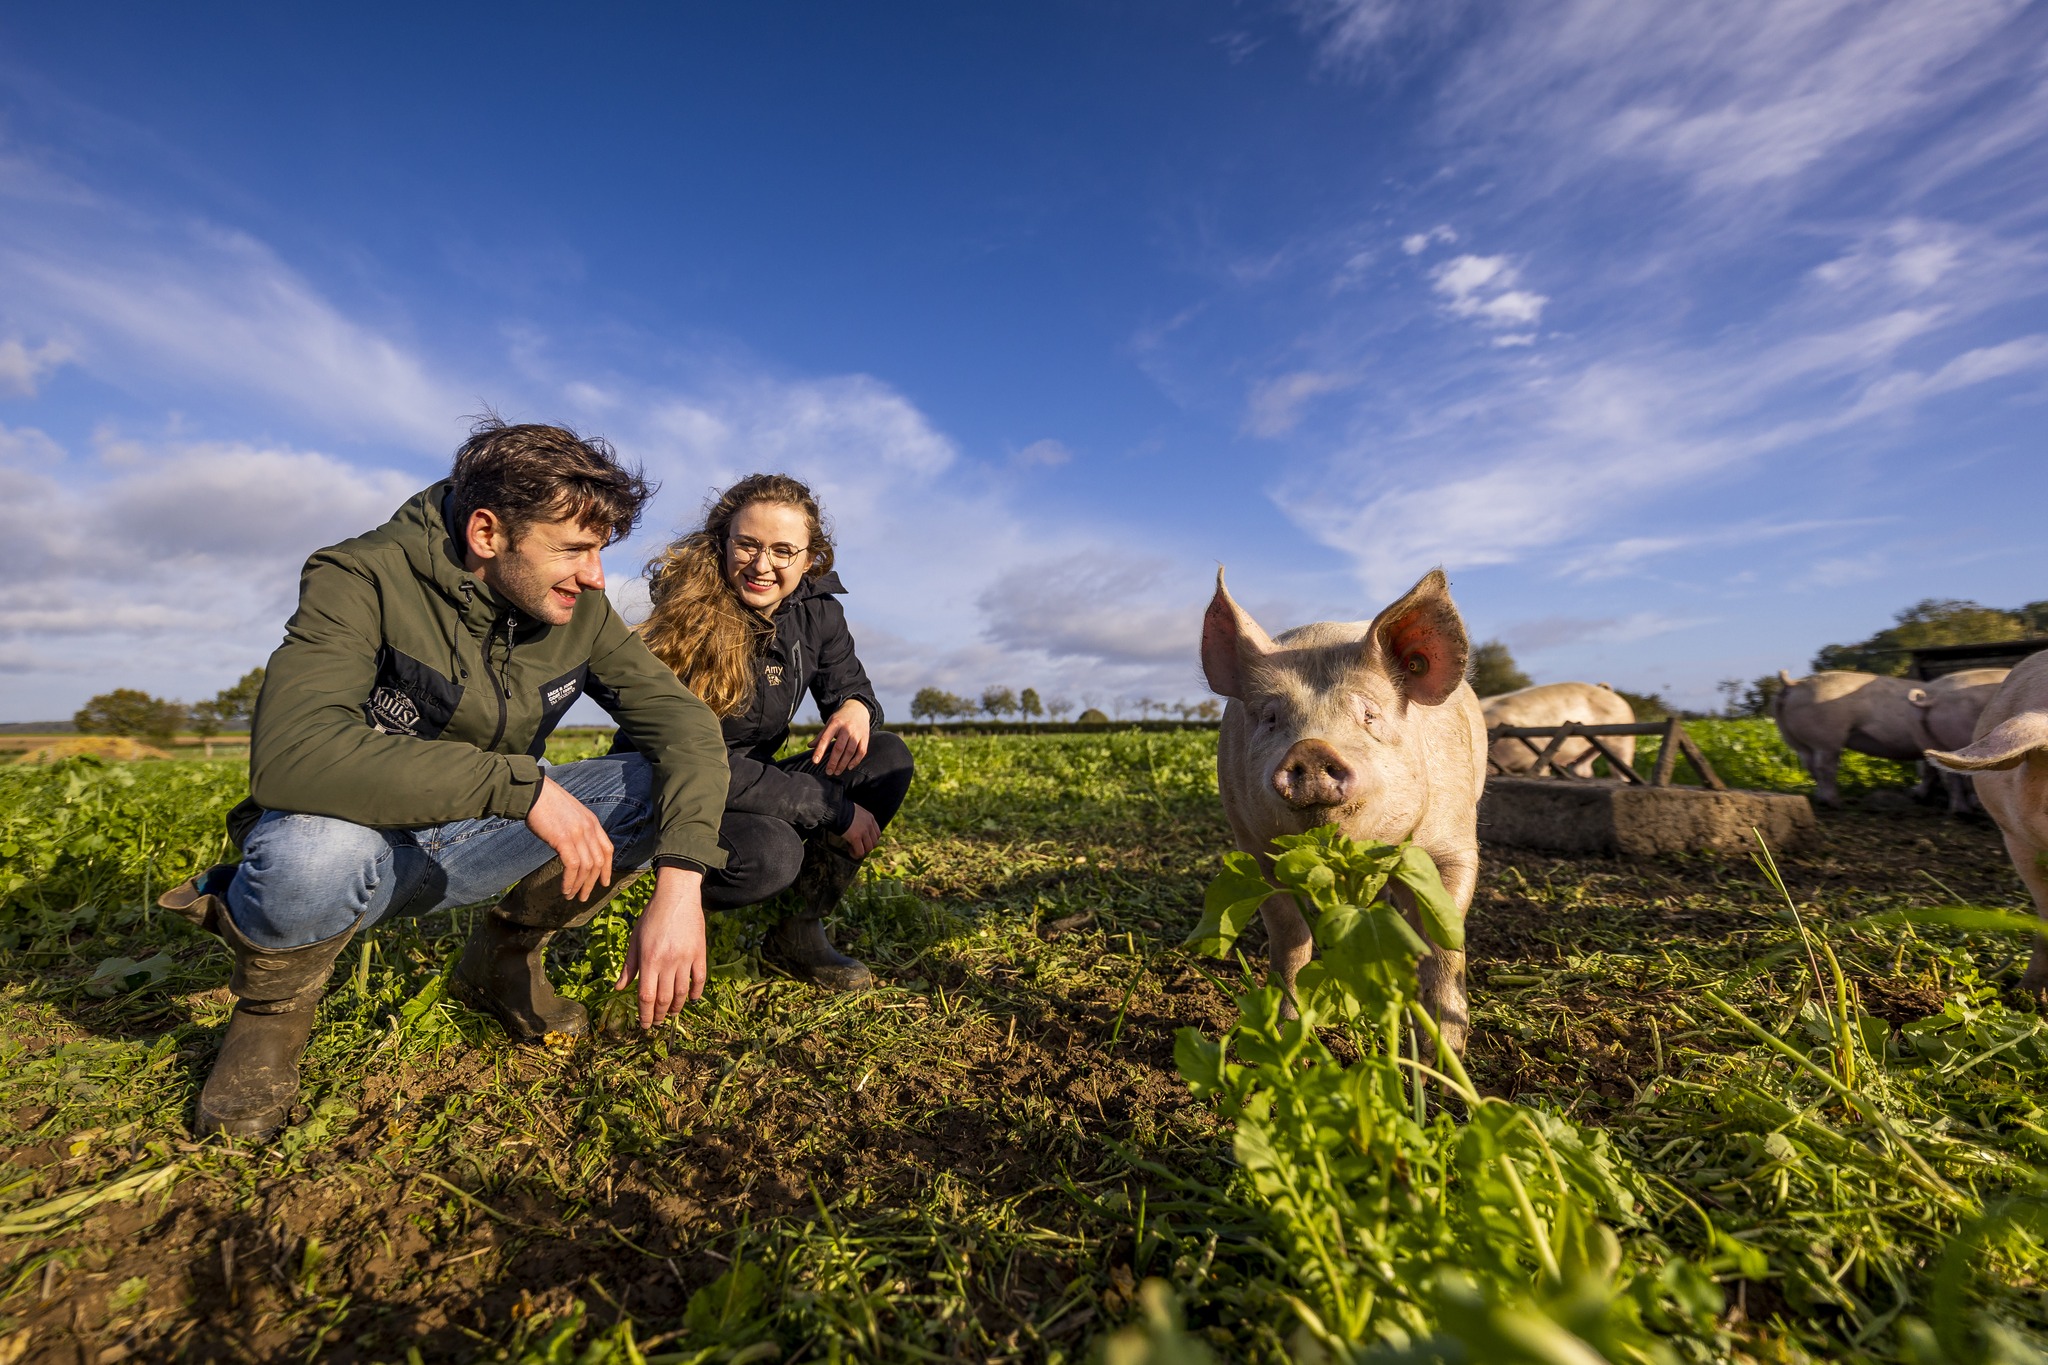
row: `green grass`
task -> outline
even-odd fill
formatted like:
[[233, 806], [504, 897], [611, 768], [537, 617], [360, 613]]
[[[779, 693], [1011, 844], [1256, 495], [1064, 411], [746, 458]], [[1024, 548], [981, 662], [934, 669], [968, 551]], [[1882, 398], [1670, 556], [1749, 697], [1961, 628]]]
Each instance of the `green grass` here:
[[[559, 943], [554, 972], [607, 1026], [574, 1048], [515, 1048], [438, 990], [470, 912], [386, 926], [342, 959], [306, 1064], [305, 1102], [281, 1143], [258, 1151], [190, 1141], [185, 1125], [230, 1008], [222, 948], [147, 906], [153, 892], [221, 853], [220, 816], [243, 792], [238, 763], [0, 769], [0, 1360], [126, 1349], [146, 1358], [625, 1359], [628, 1335], [650, 1359], [1080, 1360], [1137, 1309], [1147, 1276], [1173, 1284], [1195, 1335], [1225, 1358], [1279, 1360], [1298, 1327], [1263, 1209], [1238, 1180], [1228, 1127], [1175, 1073], [1173, 1031], [1228, 1027], [1237, 971], [1180, 950], [1229, 842], [1215, 802], [1212, 735], [913, 738], [921, 779], [837, 929], [888, 984], [856, 999], [823, 995], [763, 972], [751, 916], [714, 921], [714, 988], [681, 1022], [642, 1036], [607, 995], [627, 924], [616, 914]], [[1709, 988], [1831, 1076], [1839, 1064], [1831, 973], [1817, 980], [1791, 912], [1744, 857], [1702, 854], [1633, 863], [1489, 851], [1470, 923], [1476, 1024], [1468, 1061], [1478, 1088], [1605, 1129], [1641, 1191], [1629, 1256], [1702, 1267], [1724, 1298], [1701, 1324], [1666, 1326], [1680, 1359], [1909, 1359], [1911, 1321], [1940, 1322], [1934, 1279], [1943, 1248], [1986, 1206], [2035, 1189], [2048, 1123], [2039, 1104], [2048, 1040], [2016, 997], [2012, 936], [1861, 917], [1953, 902], [2025, 906], [1993, 832], [1912, 813], [1828, 816], [1816, 846], [1782, 860], [1803, 923], [1832, 946], [1848, 985], [1856, 1091], [1881, 1124], [1708, 1005]], [[1988, 1310], [2020, 1332], [2048, 1329], [2039, 1244], [2002, 1233], [1968, 1264], [1951, 1336]], [[1762, 734], [1738, 721], [1694, 728], [1718, 767]], [[1760, 744], [1753, 771], [1795, 784]]]

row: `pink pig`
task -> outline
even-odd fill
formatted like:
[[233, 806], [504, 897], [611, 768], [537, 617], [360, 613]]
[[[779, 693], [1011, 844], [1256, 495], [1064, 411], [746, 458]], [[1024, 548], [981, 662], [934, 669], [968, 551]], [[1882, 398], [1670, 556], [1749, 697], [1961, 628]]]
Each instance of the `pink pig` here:
[[[1388, 844], [1410, 839], [1432, 856], [1461, 916], [1469, 909], [1478, 871], [1477, 808], [1485, 783], [1487, 744], [1481, 705], [1465, 678], [1469, 640], [1441, 570], [1434, 570], [1370, 622], [1304, 624], [1273, 639], [1229, 597], [1219, 568], [1216, 591], [1205, 617], [1200, 651], [1207, 682], [1228, 700], [1219, 736], [1218, 771], [1222, 803], [1239, 848], [1258, 857], [1270, 875], [1271, 839], [1333, 823], [1358, 840]], [[1468, 1025], [1463, 952], [1436, 947], [1420, 966], [1421, 995], [1453, 1049], [1462, 1051]], [[1311, 932], [1292, 896], [1274, 896], [1263, 907], [1273, 978], [1292, 995], [1296, 975], [1313, 953]], [[1388, 893], [1416, 920], [1405, 892], [1390, 884]]]

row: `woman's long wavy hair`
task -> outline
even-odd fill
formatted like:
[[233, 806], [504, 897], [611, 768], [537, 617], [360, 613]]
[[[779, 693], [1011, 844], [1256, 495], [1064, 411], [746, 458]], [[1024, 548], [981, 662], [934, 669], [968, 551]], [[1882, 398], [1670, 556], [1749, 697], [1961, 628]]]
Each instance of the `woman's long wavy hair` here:
[[835, 550], [816, 499], [805, 483], [786, 475], [763, 473], [748, 476], [715, 497], [707, 506], [702, 528], [678, 539], [646, 566], [652, 604], [652, 614], [640, 628], [649, 649], [722, 718], [743, 712], [755, 698], [755, 657], [773, 633], [773, 624], [745, 604], [727, 580], [725, 562], [730, 523], [743, 507], [756, 503], [784, 504], [803, 511], [809, 528], [807, 577], [818, 577], [831, 569]]

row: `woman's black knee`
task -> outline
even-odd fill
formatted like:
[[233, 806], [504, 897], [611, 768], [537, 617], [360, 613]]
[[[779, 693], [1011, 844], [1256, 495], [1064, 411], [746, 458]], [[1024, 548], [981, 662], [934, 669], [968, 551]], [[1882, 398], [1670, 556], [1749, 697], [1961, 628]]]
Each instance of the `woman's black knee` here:
[[703, 900], [708, 909], [733, 909], [767, 900], [794, 883], [803, 864], [804, 846], [802, 835], [788, 823], [771, 817], [741, 812], [728, 812], [722, 821], [719, 842], [728, 854], [727, 868], [710, 871], [705, 878]]
[[870, 737], [868, 754], [849, 776], [847, 795], [873, 815], [879, 824], [887, 825], [905, 799], [914, 778], [914, 760], [906, 743], [895, 733], [875, 730]]

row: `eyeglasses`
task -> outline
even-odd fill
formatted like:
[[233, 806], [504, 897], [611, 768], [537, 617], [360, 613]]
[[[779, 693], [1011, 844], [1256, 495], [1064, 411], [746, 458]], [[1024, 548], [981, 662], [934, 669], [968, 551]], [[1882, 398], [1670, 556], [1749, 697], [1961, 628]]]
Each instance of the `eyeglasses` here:
[[765, 544], [747, 537], [733, 537], [729, 542], [730, 549], [741, 564], [751, 564], [764, 554], [772, 567], [779, 569], [788, 567], [808, 549], [784, 543]]

